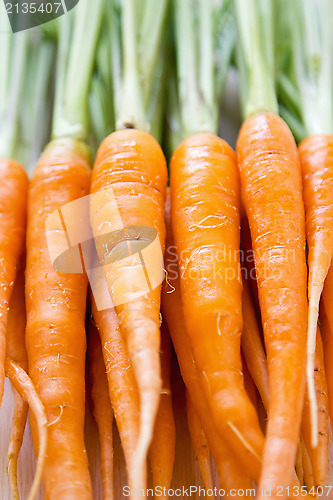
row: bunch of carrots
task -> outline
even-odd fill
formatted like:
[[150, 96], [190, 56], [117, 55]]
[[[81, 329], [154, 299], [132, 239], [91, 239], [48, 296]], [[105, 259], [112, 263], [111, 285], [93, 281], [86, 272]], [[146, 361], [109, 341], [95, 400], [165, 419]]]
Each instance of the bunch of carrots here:
[[[119, 499], [124, 495], [170, 499], [177, 485], [173, 469], [184, 467], [179, 458], [187, 431], [207, 496], [259, 497], [333, 497], [328, 478], [330, 416], [333, 420], [333, 88], [332, 28], [333, 3], [329, 0], [137, 0], [82, 0], [68, 13], [40, 26], [13, 35], [5, 14], [1, 13], [0, 149], [0, 403], [3, 396], [6, 376], [13, 387], [14, 408], [8, 450], [7, 468], [13, 500], [22, 499], [22, 479], [17, 466], [29, 411], [37, 464], [28, 499], [65, 500]], [[225, 84], [230, 65], [236, 70], [243, 120], [234, 149], [222, 138], [220, 127]], [[99, 438], [100, 470], [103, 493], [96, 493], [87, 438], [92, 410]], [[119, 462], [126, 473], [126, 489], [119, 488]], [[122, 450], [116, 445], [115, 424]]]

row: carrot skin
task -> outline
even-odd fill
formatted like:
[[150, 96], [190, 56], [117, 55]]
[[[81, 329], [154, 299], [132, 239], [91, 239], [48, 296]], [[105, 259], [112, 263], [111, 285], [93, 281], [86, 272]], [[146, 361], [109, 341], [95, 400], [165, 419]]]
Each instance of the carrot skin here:
[[132, 366], [130, 364], [128, 352], [126, 344], [121, 332], [119, 321], [115, 309], [98, 310], [94, 301], [92, 299], [92, 310], [94, 321], [99, 332], [100, 336], [109, 389], [109, 398], [111, 402], [124, 453], [127, 470], [128, 482], [131, 489], [136, 489], [141, 484], [136, 484], [135, 473], [133, 470], [135, 464], [134, 458], [138, 440], [140, 427], [140, 404], [139, 393]]
[[246, 280], [243, 280], [242, 307], [244, 323], [241, 340], [242, 351], [244, 355], [248, 369], [255, 384], [259, 392], [266, 411], [268, 410], [269, 400], [269, 387], [267, 365], [266, 355], [262, 344], [259, 329], [249, 286]]
[[228, 491], [233, 488], [238, 489], [244, 489], [251, 488], [252, 484], [250, 476], [239, 463], [217, 432], [209, 410], [209, 407], [201, 376], [194, 359], [190, 342], [186, 329], [182, 305], [182, 299], [180, 291], [179, 272], [171, 228], [171, 201], [170, 192], [168, 192], [165, 209], [167, 236], [166, 241], [165, 264], [167, 277], [162, 289], [162, 314], [168, 326], [169, 331], [176, 353], [182, 377], [189, 393], [195, 410], [200, 420], [208, 441], [209, 446], [216, 465], [221, 487]]
[[264, 439], [255, 410], [249, 400], [244, 387], [240, 351], [240, 339], [242, 328], [241, 280], [239, 255], [240, 235], [240, 213], [239, 180], [235, 154], [226, 142], [212, 134], [198, 134], [182, 142], [173, 155], [171, 162], [171, 196], [172, 226], [178, 257], [181, 291], [186, 327], [193, 350], [193, 355], [201, 375], [216, 427], [221, 436], [243, 465], [255, 478], [259, 478]]
[[326, 480], [328, 460], [328, 447], [329, 441], [328, 426], [329, 424], [327, 386], [325, 371], [324, 360], [323, 346], [320, 332], [318, 327], [316, 339], [316, 346], [314, 371], [314, 378], [317, 401], [318, 413], [318, 443], [316, 448], [312, 448], [311, 435], [311, 426], [310, 403], [307, 391], [306, 394], [304, 404], [301, 429], [304, 442], [312, 467], [313, 481], [316, 488], [319, 486], [324, 487], [326, 484]]
[[322, 334], [325, 367], [327, 384], [329, 409], [331, 428], [333, 431], [333, 366], [332, 362], [333, 356], [333, 310], [332, 306], [333, 294], [333, 265], [331, 265], [327, 276], [325, 282], [320, 305], [320, 327]]
[[[108, 288], [120, 322], [121, 330], [126, 342], [130, 359], [139, 389], [140, 399], [140, 431], [135, 458], [136, 463], [133, 469], [137, 476], [136, 481], [142, 481], [144, 487], [146, 483], [146, 457], [153, 434], [154, 424], [158, 409], [161, 387], [160, 361], [159, 357], [160, 339], [160, 295], [163, 270], [163, 259], [165, 235], [164, 216], [164, 207], [167, 178], [166, 162], [160, 147], [153, 137], [143, 131], [132, 129], [125, 129], [113, 133], [104, 140], [98, 150], [93, 170], [91, 192], [94, 196], [94, 201], [91, 206], [91, 222], [98, 255], [103, 264]], [[151, 268], [146, 268], [149, 278], [144, 275], [141, 258], [137, 249], [145, 244], [145, 228], [155, 231], [157, 238], [153, 253], [148, 258]], [[102, 236], [117, 229], [123, 230], [123, 236], [117, 241], [100, 242]], [[110, 256], [117, 256], [113, 263], [109, 261]], [[113, 191], [109, 197], [106, 192], [107, 189]], [[150, 270], [155, 275], [151, 282]]]
[[192, 404], [188, 391], [186, 391], [186, 405], [188, 426], [192, 442], [193, 449], [199, 468], [201, 476], [205, 489], [213, 489], [214, 485], [212, 475], [210, 460], [210, 451], [206, 437], [199, 418]]
[[0, 161], [0, 311], [0, 405], [1, 403], [4, 389], [6, 342], [6, 332], [9, 303], [16, 275], [19, 260], [23, 252], [26, 226], [27, 197], [28, 181], [26, 174], [22, 166], [13, 160], [1, 158]]
[[[155, 423], [153, 439], [149, 449], [149, 458], [152, 474], [153, 484], [154, 488], [159, 487], [168, 491], [171, 483], [174, 463], [175, 453], [176, 432], [175, 425], [172, 402], [171, 383], [171, 343], [168, 331], [166, 325], [162, 323], [161, 330], [161, 363], [162, 385], [161, 395], [159, 407]], [[157, 497], [167, 500], [168, 495], [162, 495]]]
[[91, 396], [93, 407], [93, 413], [97, 425], [100, 440], [103, 495], [104, 500], [113, 500], [114, 496], [113, 487], [113, 432], [112, 428], [113, 418], [113, 414], [111, 404], [109, 397], [108, 383], [98, 330], [90, 320], [88, 336], [88, 349], [89, 371], [91, 386]]
[[259, 113], [248, 118], [243, 124], [238, 137], [237, 150], [242, 190], [242, 196], [250, 227], [256, 267], [260, 304], [268, 363], [270, 398], [269, 417], [259, 492], [271, 488], [273, 498], [278, 486], [286, 487], [290, 481], [297, 451], [305, 385], [305, 364], [307, 317], [307, 272], [305, 256], [305, 219], [302, 195], [302, 187], [300, 166], [297, 148], [291, 132], [283, 120], [273, 113]]
[[[87, 286], [87, 278], [85, 274], [59, 273], [53, 269], [46, 241], [45, 222], [48, 216], [68, 203], [89, 193], [90, 171], [87, 151], [83, 144], [70, 140], [58, 140], [50, 143], [41, 156], [30, 184], [28, 206], [26, 283], [26, 299], [27, 317], [26, 342], [29, 364], [29, 374], [39, 393], [46, 410], [48, 425], [48, 439], [47, 456], [43, 475], [46, 499], [51, 500], [71, 499], [92, 500], [92, 494], [84, 436], [85, 390], [84, 382], [86, 345], [85, 318]], [[32, 427], [36, 447], [36, 434], [33, 420]]]
[[[24, 288], [24, 276], [25, 262], [22, 260], [17, 274], [9, 304], [6, 338], [6, 357], [14, 361], [24, 370], [28, 371], [28, 363], [27, 354], [25, 346], [25, 330], [26, 322]], [[17, 480], [17, 465], [19, 453], [22, 445], [28, 411], [28, 405], [14, 389], [13, 393], [14, 401], [14, 408], [8, 450], [7, 470], [14, 500], [19, 500]]]
[[329, 134], [309, 136], [300, 143], [299, 148], [303, 180], [303, 187], [306, 222], [306, 234], [308, 246], [308, 265], [309, 269], [308, 288], [308, 298], [309, 302], [308, 317], [307, 364], [307, 390], [309, 394], [312, 437], [312, 446], [315, 447], [318, 442], [318, 416], [314, 377], [314, 372], [317, 324], [320, 298], [333, 255], [333, 207], [332, 203], [333, 193], [333, 135]]

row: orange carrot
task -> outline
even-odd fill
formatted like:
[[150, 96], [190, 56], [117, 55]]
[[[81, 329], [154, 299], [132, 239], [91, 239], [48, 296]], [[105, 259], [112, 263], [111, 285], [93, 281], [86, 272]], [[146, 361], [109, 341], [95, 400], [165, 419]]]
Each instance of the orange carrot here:
[[296, 465], [295, 463], [296, 474], [299, 482], [301, 486], [304, 484], [303, 473], [303, 464], [302, 449], [300, 441], [298, 444], [296, 456]]
[[193, 357], [190, 341], [186, 329], [182, 306], [182, 298], [180, 293], [179, 272], [171, 230], [170, 195], [168, 195], [166, 205], [166, 223], [167, 233], [165, 261], [167, 280], [162, 289], [162, 312], [167, 324], [177, 356], [178, 361], [184, 382], [188, 390], [195, 410], [200, 420], [208, 441], [211, 452], [215, 462], [221, 487], [227, 490], [234, 488], [239, 489], [251, 488], [252, 483], [250, 477], [239, 463], [225, 444], [217, 432], [210, 413], [207, 398], [203, 386], [203, 382]]
[[[25, 344], [25, 328], [26, 322], [24, 292], [24, 262], [22, 262], [18, 271], [10, 301], [8, 314], [6, 338], [6, 357], [17, 363], [23, 370], [27, 371], [28, 367], [28, 362]], [[19, 498], [17, 482], [17, 463], [19, 454], [22, 444], [26, 423], [28, 411], [28, 405], [16, 391], [13, 391], [14, 403], [14, 409], [8, 451], [8, 457], [7, 470], [13, 496], [15, 500]]]
[[5, 372], [6, 333], [9, 302], [15, 280], [18, 263], [23, 251], [26, 223], [26, 215], [27, 193], [28, 182], [26, 174], [22, 166], [18, 163], [12, 160], [1, 158], [0, 163], [0, 261], [0, 359], [0, 405], [3, 396]]
[[325, 372], [323, 346], [320, 332], [318, 327], [316, 338], [315, 364], [314, 367], [314, 375], [315, 389], [318, 406], [318, 414], [317, 418], [318, 424], [318, 443], [316, 448], [312, 448], [311, 431], [311, 404], [309, 400], [308, 393], [306, 393], [303, 411], [302, 422], [302, 434], [312, 467], [313, 475], [313, 480], [316, 488], [319, 486], [324, 487], [326, 483], [326, 479], [328, 459], [328, 445], [329, 441], [328, 426], [328, 406], [327, 385]]
[[213, 489], [214, 485], [212, 475], [210, 460], [210, 451], [205, 433], [203, 429], [199, 418], [194, 408], [187, 389], [186, 394], [186, 399], [187, 421], [192, 442], [193, 450], [197, 460], [203, 483], [206, 490]]
[[314, 480], [312, 466], [310, 458], [308, 452], [308, 450], [305, 445], [303, 438], [301, 436], [300, 445], [301, 449], [302, 461], [303, 475], [304, 483], [307, 487], [309, 491], [313, 488], [314, 488]]
[[257, 320], [252, 300], [251, 294], [247, 280], [243, 279], [242, 307], [244, 323], [241, 340], [241, 344], [248, 369], [259, 392], [265, 408], [267, 412], [269, 405], [269, 387], [266, 355], [262, 344]]
[[333, 135], [326, 134], [322, 135], [309, 136], [299, 145], [303, 182], [304, 201], [306, 218], [306, 234], [308, 246], [308, 265], [309, 269], [308, 288], [308, 298], [309, 302], [308, 315], [307, 376], [312, 428], [312, 447], [316, 446], [318, 442], [318, 417], [315, 388], [314, 373], [317, 324], [320, 298], [333, 255], [333, 206], [332, 202], [333, 192]]
[[[161, 387], [159, 350], [160, 344], [160, 296], [163, 266], [162, 257], [164, 250], [165, 229], [164, 224], [164, 207], [167, 173], [165, 158], [160, 147], [153, 137], [146, 133], [135, 129], [125, 129], [113, 133], [104, 140], [99, 148], [94, 165], [91, 188], [92, 197], [91, 212], [91, 222], [98, 255], [103, 264], [109, 292], [116, 309], [122, 333], [126, 341], [130, 360], [135, 374], [140, 396], [140, 433], [134, 460], [133, 470], [136, 475], [136, 482], [145, 485], [146, 467], [146, 458], [153, 433], [155, 419], [158, 409]], [[118, 238], [103, 240], [105, 233], [119, 230]], [[145, 259], [146, 272], [142, 265], [141, 258]]]
[[[175, 431], [175, 424], [172, 404], [171, 381], [171, 344], [169, 335], [166, 325], [162, 322], [161, 331], [161, 363], [162, 385], [161, 395], [159, 407], [155, 423], [153, 438], [149, 450], [149, 459], [152, 472], [153, 488], [160, 487], [163, 492], [169, 490], [172, 478], [173, 469], [175, 454], [175, 442], [176, 438]], [[158, 495], [157, 498], [167, 499], [168, 495]]]
[[307, 273], [305, 257], [305, 226], [300, 166], [296, 144], [288, 127], [275, 113], [266, 112], [253, 115], [246, 119], [242, 126], [237, 143], [237, 149], [244, 205], [249, 221], [256, 266], [260, 305], [266, 346], [269, 377], [270, 401], [267, 434], [261, 477], [259, 487], [259, 497], [262, 498], [261, 492], [270, 487], [274, 497], [278, 486], [283, 487], [289, 484], [295, 461], [301, 420], [305, 382], [305, 358], [307, 319]]
[[39, 487], [46, 458], [47, 442], [47, 420], [44, 407], [36, 390], [30, 378], [20, 365], [9, 358], [6, 358], [5, 364], [6, 374], [14, 388], [17, 392], [29, 406], [34, 416], [36, 424], [38, 441], [38, 449], [37, 466], [33, 483], [31, 490], [29, 494], [28, 500], [33, 500], [37, 493]]
[[333, 356], [333, 310], [332, 306], [333, 288], [333, 266], [332, 264], [326, 278], [321, 301], [320, 312], [320, 322], [323, 341], [323, 348], [328, 392], [329, 412], [330, 416], [331, 428], [333, 427], [333, 366], [331, 361]]
[[171, 162], [171, 197], [172, 225], [179, 262], [181, 291], [186, 327], [193, 351], [193, 355], [201, 375], [216, 427], [222, 438], [254, 478], [259, 478], [264, 440], [255, 410], [249, 400], [244, 387], [240, 351], [240, 338], [242, 327], [241, 281], [239, 260], [240, 220], [239, 179], [234, 152], [226, 142], [214, 135], [208, 134], [198, 134], [182, 142], [173, 155]]
[[244, 380], [244, 383], [245, 389], [252, 404], [258, 413], [258, 392], [256, 386], [250, 373], [245, 359], [243, 354], [242, 357], [242, 368]]
[[129, 357], [125, 341], [120, 330], [119, 321], [115, 309], [98, 310], [93, 299], [92, 302], [92, 310], [94, 321], [98, 329], [100, 336], [109, 389], [109, 395], [122, 444], [127, 468], [128, 480], [129, 486], [133, 489], [137, 487], [135, 480], [135, 473], [133, 470], [133, 461], [139, 433], [139, 417], [140, 407], [139, 394], [135, 378], [132, 367], [129, 361]]
[[[48, 423], [48, 436], [47, 453], [43, 475], [46, 499], [80, 498], [80, 500], [91, 500], [92, 495], [84, 437], [85, 388], [84, 383], [86, 340], [85, 321], [87, 278], [85, 274], [58, 273], [52, 266], [45, 233], [45, 222], [49, 215], [55, 212], [57, 216], [52, 219], [54, 225], [49, 227], [49, 232], [54, 238], [54, 242], [59, 242], [61, 235], [65, 241], [66, 234], [59, 215], [63, 206], [87, 194], [89, 189], [90, 177], [89, 163], [87, 150], [83, 143], [69, 139], [60, 139], [49, 143], [36, 166], [29, 190], [28, 210], [26, 282], [26, 303], [27, 315], [26, 342], [29, 364], [29, 373], [45, 407]], [[33, 436], [36, 444], [35, 425], [32, 421]]]
[[111, 500], [114, 498], [113, 487], [113, 434], [112, 430], [113, 414], [109, 396], [108, 383], [98, 331], [92, 321], [90, 320], [88, 336], [88, 346], [89, 368], [91, 387], [91, 395], [93, 407], [93, 413], [98, 429], [101, 452], [101, 466], [102, 472], [103, 494], [104, 500]]

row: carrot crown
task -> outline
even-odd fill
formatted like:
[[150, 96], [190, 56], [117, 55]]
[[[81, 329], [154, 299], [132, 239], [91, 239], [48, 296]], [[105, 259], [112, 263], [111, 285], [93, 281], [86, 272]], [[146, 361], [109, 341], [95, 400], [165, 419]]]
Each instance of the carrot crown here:
[[59, 38], [57, 64], [57, 72], [55, 100], [52, 133], [52, 138], [71, 138], [86, 141], [88, 134], [87, 128], [88, 96], [96, 49], [105, 4], [104, 0], [80, 0], [79, 4], [71, 11], [57, 20], [59, 24], [58, 36]]
[[235, 39], [235, 33], [233, 19], [231, 15], [231, 4], [229, 0], [198, 0], [194, 2], [190, 0], [175, 0], [175, 24], [177, 67], [177, 88], [172, 89], [173, 108], [177, 110], [176, 103], [178, 98], [178, 117], [180, 124], [182, 138], [201, 132], [207, 132], [216, 133], [218, 129], [219, 101], [222, 91]]
[[258, 112], [269, 111], [277, 113], [278, 107], [275, 89], [275, 73], [273, 25], [273, 15], [272, 0], [234, 0], [235, 11], [238, 30], [238, 42], [237, 46], [241, 83], [241, 93], [242, 105], [244, 117], [247, 117]]
[[282, 45], [283, 37], [288, 40], [288, 48], [291, 55], [289, 59], [281, 61], [278, 81], [281, 101], [282, 100], [281, 113], [289, 124], [296, 136], [300, 140], [309, 135], [328, 133], [333, 133], [333, 61], [332, 57], [333, 39], [332, 31], [333, 5], [331, 0], [323, 0], [319, 3], [315, 0], [297, 0], [285, 6], [285, 11], [288, 15], [281, 16], [279, 39]]

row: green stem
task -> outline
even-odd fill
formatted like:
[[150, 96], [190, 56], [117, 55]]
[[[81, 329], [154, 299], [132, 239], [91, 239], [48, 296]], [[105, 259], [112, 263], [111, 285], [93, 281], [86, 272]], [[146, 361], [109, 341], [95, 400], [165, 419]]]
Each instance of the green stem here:
[[[16, 146], [18, 134], [18, 119], [20, 111], [21, 100], [24, 88], [25, 79], [24, 76], [27, 58], [28, 34], [25, 32], [15, 34], [15, 38], [12, 39], [12, 49], [9, 67], [10, 67], [8, 92], [7, 93], [7, 102], [1, 103], [2, 105], [0, 120], [0, 156], [16, 158]], [[10, 44], [6, 42], [6, 50], [10, 50]]]
[[333, 39], [331, 22], [333, 14], [333, 8], [331, 0], [323, 0], [319, 3], [314, 0], [301, 1], [295, 0], [294, 11], [296, 22], [293, 26], [293, 51], [296, 70], [297, 84], [299, 88], [301, 100], [301, 109], [307, 135], [327, 133], [333, 133], [333, 64], [332, 55]]
[[[196, 46], [197, 42], [197, 34], [195, 30], [195, 22], [193, 10], [193, 6], [190, 0], [175, 0], [176, 6], [176, 39], [177, 61], [178, 76], [179, 98], [181, 105], [181, 112], [184, 136], [189, 136], [196, 133], [203, 132], [207, 132], [216, 133], [217, 125], [215, 117], [210, 105], [205, 100], [198, 86], [199, 62], [199, 54]], [[200, 41], [205, 44], [205, 51], [210, 42]], [[211, 33], [205, 33], [203, 37], [210, 37]]]
[[153, 86], [154, 76], [158, 59], [161, 57], [161, 48], [164, 29], [166, 21], [169, 0], [146, 0], [144, 8], [143, 19], [140, 32], [140, 49], [139, 53], [140, 65], [140, 70], [144, 91], [144, 98], [145, 106], [148, 105], [152, 87]]
[[49, 138], [50, 130], [51, 104], [50, 88], [51, 72], [53, 64], [54, 50], [54, 45], [48, 40], [43, 40], [39, 39], [37, 44], [30, 48], [36, 53], [34, 59], [29, 65], [29, 70], [26, 80], [26, 91], [24, 95], [24, 100], [22, 112], [22, 129], [23, 141], [25, 145], [25, 150], [22, 154], [22, 162], [26, 167], [29, 175], [30, 175], [45, 145]]
[[[61, 26], [59, 66], [60, 76], [57, 82], [55, 119], [53, 125], [53, 138], [69, 137], [85, 141], [87, 137], [87, 103], [90, 81], [95, 57], [95, 53], [104, 7], [104, 0], [80, 0], [79, 5], [71, 12], [62, 17], [60, 22]], [[68, 37], [68, 30], [72, 13], [75, 14], [74, 28], [70, 44]], [[66, 49], [64, 40], [65, 40], [70, 48], [66, 58]]]
[[236, 39], [236, 33], [234, 17], [231, 10], [231, 4], [230, 0], [222, 0], [221, 4], [214, 15], [216, 24], [215, 34], [216, 44], [216, 59], [218, 62], [216, 70], [216, 93], [219, 102], [222, 97], [227, 74]]
[[143, 101], [143, 91], [139, 75], [138, 38], [138, 17], [136, 0], [123, 0], [122, 5], [122, 41], [124, 58], [122, 94], [121, 105], [119, 112], [119, 116], [116, 116], [116, 125], [117, 129], [124, 128], [138, 128], [144, 130], [149, 130], [146, 122]]
[[[242, 97], [243, 113], [245, 118], [257, 112], [266, 111], [278, 112], [278, 106], [275, 93], [274, 80], [274, 66], [272, 44], [273, 31], [271, 23], [271, 0], [234, 0], [236, 11], [236, 19], [238, 27], [238, 33]], [[259, 1], [261, 1], [261, 5], [266, 7], [260, 8]]]
[[109, 31], [111, 52], [111, 72], [113, 96], [113, 108], [115, 117], [120, 116], [120, 111], [122, 99], [122, 72], [121, 49], [120, 21], [119, 12], [117, 12], [113, 1], [108, 11], [109, 14], [107, 19]]

